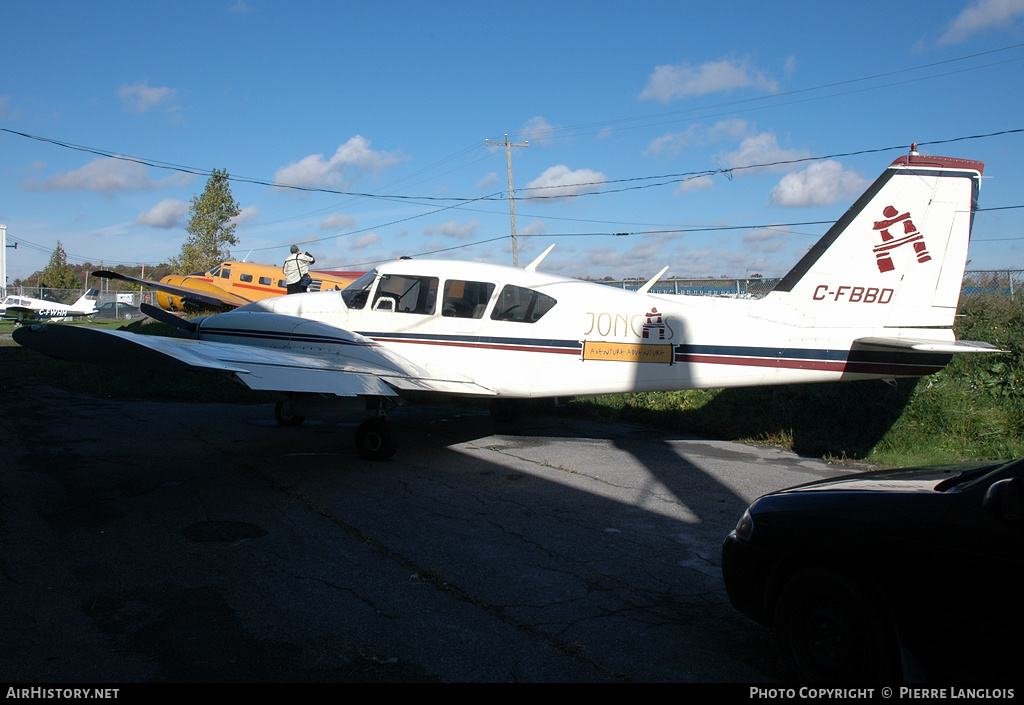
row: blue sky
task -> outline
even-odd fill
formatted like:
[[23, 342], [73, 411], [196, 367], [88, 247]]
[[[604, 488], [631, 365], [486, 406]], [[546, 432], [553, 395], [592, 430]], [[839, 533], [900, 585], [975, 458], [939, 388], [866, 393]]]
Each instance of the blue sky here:
[[486, 145], [506, 139], [530, 145], [512, 149], [520, 265], [556, 243], [542, 270], [573, 276], [651, 276], [667, 264], [671, 276], [783, 275], [882, 170], [917, 141], [922, 152], [986, 161], [980, 208], [971, 245], [969, 269], [1024, 268], [1024, 135], [1024, 119], [1024, 0], [973, 0], [834, 3], [810, 2], [504, 2], [277, 2], [250, 0], [97, 3], [8, 0], [0, 6], [4, 58], [0, 77], [0, 223], [7, 225], [9, 281], [44, 267], [59, 239], [72, 262], [127, 264], [164, 262], [181, 251], [191, 198], [203, 191], [210, 169], [227, 169], [240, 206], [236, 258], [279, 265], [293, 242], [312, 252], [322, 268], [360, 270], [405, 254], [512, 263], [505, 149]]

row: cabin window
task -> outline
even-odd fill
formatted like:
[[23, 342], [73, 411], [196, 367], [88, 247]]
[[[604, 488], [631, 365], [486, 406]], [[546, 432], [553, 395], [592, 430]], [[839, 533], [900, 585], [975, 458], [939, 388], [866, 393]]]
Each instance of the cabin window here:
[[220, 272], [220, 276], [221, 278], [230, 279], [231, 274], [231, 270], [226, 268], [222, 268]]
[[442, 316], [449, 317], [481, 319], [495, 288], [493, 283], [458, 280], [449, 280], [445, 282], [442, 306]]
[[242, 273], [239, 278], [241, 282], [247, 283], [251, 283], [253, 280], [253, 276], [250, 274]]
[[271, 286], [273, 283], [273, 279], [270, 277], [263, 276], [265, 277], [259, 277], [258, 282], [260, 285], [267, 286]]
[[434, 313], [439, 279], [434, 277], [384, 274], [379, 280], [372, 308], [376, 311], [388, 311], [429, 315]]
[[506, 285], [501, 291], [491, 315], [492, 320], [532, 323], [537, 321], [544, 315], [558, 302], [553, 298], [536, 290], [510, 285]]
[[278, 288], [285, 289], [287, 288], [286, 283], [284, 279], [278, 279], [277, 284]]

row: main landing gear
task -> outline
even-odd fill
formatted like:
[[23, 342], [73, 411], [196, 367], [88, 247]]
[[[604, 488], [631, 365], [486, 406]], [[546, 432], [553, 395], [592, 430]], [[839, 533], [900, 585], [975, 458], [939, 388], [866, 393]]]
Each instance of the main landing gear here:
[[397, 450], [397, 445], [394, 440], [387, 419], [383, 417], [376, 417], [365, 420], [358, 428], [355, 435], [355, 443], [358, 454], [365, 459], [374, 461], [387, 460], [394, 456]]
[[[364, 421], [356, 430], [355, 439], [356, 450], [361, 457], [368, 460], [379, 461], [392, 458], [398, 450], [387, 419], [388, 400], [383, 398], [367, 398], [366, 409], [377, 415]], [[293, 427], [301, 425], [307, 417], [295, 412], [296, 404], [295, 398], [275, 403], [275, 419], [281, 427]], [[321, 407], [319, 411], [325, 411], [329, 407]], [[305, 404], [309, 408], [309, 400]]]
[[290, 403], [280, 401], [275, 404], [275, 419], [279, 425], [285, 427], [301, 425], [305, 420], [305, 416], [298, 415], [293, 413]]

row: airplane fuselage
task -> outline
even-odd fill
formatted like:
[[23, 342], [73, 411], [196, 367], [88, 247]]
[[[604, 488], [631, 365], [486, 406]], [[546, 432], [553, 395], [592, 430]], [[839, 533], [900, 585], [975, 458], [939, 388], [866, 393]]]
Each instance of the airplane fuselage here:
[[[351, 332], [441, 375], [460, 374], [498, 395], [516, 398], [592, 395], [632, 391], [674, 390], [923, 375], [939, 370], [950, 359], [948, 353], [902, 361], [897, 356], [853, 349], [853, 340], [882, 334], [883, 326], [816, 328], [778, 295], [758, 300], [646, 294], [495, 265], [410, 260], [381, 266], [370, 285], [356, 283], [346, 291], [287, 296], [256, 303], [210, 319], [200, 330], [200, 339], [324, 352], [325, 340], [299, 334], [271, 340], [249, 314], [268, 312], [324, 323], [331, 328]], [[876, 319], [883, 322], [890, 295], [835, 286], [828, 297], [879, 310]], [[950, 331], [933, 331], [931, 335], [953, 341]], [[824, 288], [812, 289], [811, 298], [824, 296]], [[886, 337], [901, 332], [885, 327]]]
[[96, 300], [87, 297], [95, 295], [96, 290], [90, 290], [73, 304], [69, 305], [42, 299], [13, 295], [6, 297], [0, 304], [0, 316], [11, 319], [25, 320], [29, 319], [55, 322], [59, 322], [92, 315], [96, 313]]
[[[285, 294], [286, 286], [281, 267], [234, 261], [226, 261], [206, 272], [183, 275], [167, 275], [159, 283], [203, 293], [215, 294], [222, 292], [238, 298], [239, 302], [256, 301]], [[309, 291], [319, 291], [331, 289], [343, 289], [360, 274], [348, 272], [346, 276], [322, 272], [310, 271], [313, 282]], [[157, 304], [167, 311], [182, 311], [189, 309], [182, 296], [168, 291], [159, 291], [156, 296]]]

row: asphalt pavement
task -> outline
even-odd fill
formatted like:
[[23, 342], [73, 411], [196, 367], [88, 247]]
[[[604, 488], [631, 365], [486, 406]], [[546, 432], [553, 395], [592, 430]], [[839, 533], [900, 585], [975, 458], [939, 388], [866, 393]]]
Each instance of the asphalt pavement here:
[[267, 682], [655, 682], [771, 683], [784, 679], [768, 631], [731, 609], [720, 574], [720, 545], [751, 499], [767, 491], [852, 471], [773, 448], [694, 439], [633, 425], [536, 415], [510, 426], [496, 425], [483, 409], [454, 405], [407, 406], [390, 415], [400, 450], [390, 462], [359, 459], [352, 444], [355, 422], [310, 420], [298, 428], [279, 428], [270, 406], [128, 402], [80, 395], [28, 380], [7, 385], [0, 397], [0, 529], [3, 596], [0, 606], [0, 683]]

